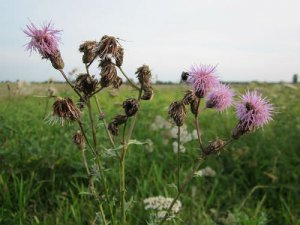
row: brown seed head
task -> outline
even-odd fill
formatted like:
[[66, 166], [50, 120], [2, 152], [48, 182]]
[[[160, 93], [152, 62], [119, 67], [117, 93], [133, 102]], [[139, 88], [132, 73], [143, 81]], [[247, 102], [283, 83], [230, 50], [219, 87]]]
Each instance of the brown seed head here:
[[84, 147], [85, 142], [83, 134], [79, 131], [77, 131], [73, 136], [73, 142], [81, 149], [85, 148]]
[[188, 105], [192, 103], [192, 100], [193, 102], [196, 98], [195, 94], [193, 90], [188, 90], [185, 94], [182, 100], [182, 102], [184, 105]]
[[191, 111], [195, 116], [197, 113], [198, 109], [198, 105], [199, 99], [195, 98], [195, 99], [191, 101], [190, 106]]
[[49, 55], [50, 62], [51, 60], [52, 65], [55, 69], [59, 70], [64, 68], [64, 62], [61, 56], [60, 51], [57, 51], [56, 53], [50, 56]]
[[108, 124], [108, 128], [112, 134], [113, 135], [117, 135], [118, 133], [118, 127], [122, 124], [123, 124], [127, 121], [128, 117], [124, 115], [117, 115], [113, 120], [113, 121]]
[[205, 148], [203, 152], [205, 156], [207, 156], [211, 154], [219, 153], [226, 143], [226, 142], [221, 139], [216, 139], [216, 140], [212, 142]]
[[88, 95], [95, 91], [98, 83], [96, 79], [95, 79], [91, 76], [87, 74], [81, 74], [77, 77], [75, 86], [76, 88], [77, 89], [82, 92], [86, 95]]
[[102, 87], [107, 87], [113, 83], [117, 78], [117, 71], [115, 65], [110, 61], [112, 60], [105, 58], [107, 59], [101, 60], [101, 61], [99, 65], [101, 67], [101, 71], [100, 74], [101, 78], [100, 83]]
[[79, 118], [80, 118], [80, 111], [76, 106], [71, 99], [67, 97], [68, 98], [57, 98], [53, 105], [53, 115], [60, 117], [67, 120], [73, 121]]
[[121, 78], [117, 76], [113, 81], [113, 87], [117, 89], [123, 84], [123, 82], [122, 78]]
[[136, 75], [137, 73], [137, 77], [140, 83], [144, 86], [150, 85], [151, 72], [149, 66], [145, 65], [144, 65], [140, 67], [139, 67], [135, 73]]
[[112, 36], [110, 36], [104, 35], [101, 40], [98, 44], [96, 48], [96, 53], [99, 57], [103, 59], [111, 57], [113, 57], [116, 59], [118, 55], [118, 48], [119, 44], [116, 38]]
[[135, 115], [139, 108], [139, 103], [136, 99], [132, 98], [130, 98], [126, 100], [123, 103], [123, 107], [127, 116], [130, 117], [134, 115]]
[[120, 46], [118, 46], [117, 51], [117, 55], [115, 59], [116, 63], [116, 64], [118, 67], [122, 66], [123, 62], [124, 54], [124, 49]]
[[147, 87], [146, 85], [143, 89], [144, 89], [144, 92], [142, 96], [141, 97], [142, 100], [151, 100], [153, 96], [153, 90], [151, 86]]
[[96, 55], [95, 50], [97, 43], [96, 41], [85, 41], [84, 43], [80, 45], [79, 50], [79, 51], [84, 53], [82, 57], [82, 59], [83, 63], [87, 64], [91, 62], [92, 62]]
[[186, 115], [186, 111], [185, 107], [183, 103], [178, 101], [173, 101], [169, 107], [168, 113], [171, 118], [173, 119], [177, 126], [182, 126], [184, 122]]

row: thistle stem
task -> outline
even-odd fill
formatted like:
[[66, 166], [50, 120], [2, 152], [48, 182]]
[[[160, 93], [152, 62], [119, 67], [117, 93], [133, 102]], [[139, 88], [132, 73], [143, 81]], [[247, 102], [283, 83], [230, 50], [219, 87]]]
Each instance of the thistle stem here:
[[122, 68], [123, 67], [118, 67], [121, 72], [130, 84], [132, 87], [138, 90], [140, 89], [138, 86], [131, 81]]
[[94, 123], [93, 115], [92, 114], [92, 110], [91, 106], [90, 99], [87, 100], [87, 105], [88, 109], [90, 122], [92, 131], [93, 140], [94, 144], [94, 148], [96, 155], [98, 155], [98, 151], [97, 147], [98, 149], [97, 142], [96, 131]]
[[195, 125], [197, 133], [198, 140], [200, 147], [202, 150], [202, 152], [204, 148], [203, 146], [201, 137], [200, 133], [199, 122], [198, 123], [199, 113], [200, 100], [199, 98], [196, 111], [195, 116]]
[[[108, 129], [107, 123], [104, 117], [102, 120], [106, 131], [110, 141], [113, 148], [115, 148], [115, 144], [113, 139]], [[103, 112], [101, 108], [99, 103], [98, 98], [97, 96], [94, 96], [95, 101], [97, 106], [97, 108], [100, 114], [103, 114]]]
[[121, 224], [124, 225], [126, 224], [126, 211], [125, 207], [126, 203], [126, 197], [125, 174], [125, 158], [128, 147], [126, 142], [125, 135], [126, 130], [127, 122], [125, 122], [123, 132], [123, 150], [120, 159], [120, 168], [121, 172], [120, 181], [120, 187], [121, 213]]
[[177, 147], [177, 190], [179, 190], [180, 184], [180, 126], [178, 126], [177, 141], [178, 146]]
[[82, 98], [82, 96], [81, 95], [75, 87], [67, 77], [62, 69], [59, 70], [60, 72], [63, 76], [66, 81], [69, 85], [80, 98], [81, 100]]

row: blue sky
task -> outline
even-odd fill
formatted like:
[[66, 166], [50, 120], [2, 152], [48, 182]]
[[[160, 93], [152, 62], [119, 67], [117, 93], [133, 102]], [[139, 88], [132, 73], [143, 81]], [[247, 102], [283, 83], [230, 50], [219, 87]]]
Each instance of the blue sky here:
[[[51, 20], [57, 28], [62, 30], [60, 49], [66, 65], [65, 70], [69, 71], [76, 67], [80, 71], [84, 71], [78, 47], [84, 40], [98, 40], [105, 34], [112, 35], [125, 40], [122, 44], [125, 50], [124, 68], [132, 78], [136, 68], [143, 64], [149, 65], [156, 79], [166, 81], [178, 81], [182, 71], [189, 69], [191, 65], [200, 64], [218, 64], [218, 74], [222, 80], [231, 81], [290, 81], [294, 73], [300, 73], [300, 0], [198, 0], [157, 0], [147, 1], [137, 0], [133, 1], [81, 0], [53, 0], [49, 1], [35, 0], [12, 0], [8, 1], [0, 0], [2, 11], [0, 23], [1, 27], [0, 44], [0, 65], [1, 71], [0, 80], [12, 80], [43, 81], [51, 77], [57, 80], [62, 80], [61, 76], [51, 66], [49, 61], [41, 60], [38, 54], [26, 52], [23, 47], [29, 40], [22, 31], [29, 20], [38, 25]], [[95, 65], [91, 72], [98, 74], [98, 70]]]

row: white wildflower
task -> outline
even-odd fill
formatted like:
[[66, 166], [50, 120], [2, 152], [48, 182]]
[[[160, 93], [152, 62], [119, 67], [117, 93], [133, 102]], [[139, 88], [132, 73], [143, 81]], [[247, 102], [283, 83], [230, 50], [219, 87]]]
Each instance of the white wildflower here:
[[205, 167], [204, 169], [199, 170], [194, 173], [195, 176], [206, 177], [212, 177], [216, 176], [216, 173], [212, 168], [208, 166], [209, 167]]
[[[172, 144], [173, 146], [173, 152], [176, 153], [178, 152], [178, 144], [175, 140]], [[180, 145], [180, 151], [181, 153], [185, 153], [186, 150], [184, 146], [182, 145]]]

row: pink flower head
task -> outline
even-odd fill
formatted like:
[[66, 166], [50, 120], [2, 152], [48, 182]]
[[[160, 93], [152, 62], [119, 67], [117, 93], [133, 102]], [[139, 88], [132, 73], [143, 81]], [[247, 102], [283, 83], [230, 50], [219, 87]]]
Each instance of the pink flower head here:
[[236, 112], [237, 116], [240, 120], [239, 125], [239, 129], [242, 129], [244, 133], [250, 131], [254, 130], [259, 127], [261, 127], [267, 123], [272, 120], [273, 108], [272, 104], [265, 98], [263, 98], [261, 94], [259, 94], [255, 91], [251, 92], [247, 90], [246, 94], [241, 97], [241, 101], [237, 104], [236, 105]]
[[192, 84], [194, 88], [196, 96], [200, 98], [202, 98], [213, 88], [219, 83], [217, 76], [215, 74], [216, 66], [206, 65], [203, 65], [199, 66], [192, 66], [190, 71], [189, 72], [188, 82]]
[[32, 23], [30, 25], [26, 25], [27, 29], [28, 30], [23, 30], [23, 31], [27, 36], [31, 38], [31, 42], [27, 43], [26, 50], [30, 50], [30, 52], [35, 51], [39, 52], [43, 58], [48, 58], [58, 52], [58, 44], [59, 38], [58, 34], [62, 31], [53, 29], [52, 25], [49, 21], [49, 23], [44, 25], [39, 29]]
[[234, 94], [233, 92], [228, 85], [222, 84], [220, 84], [214, 88], [211, 92], [209, 92], [206, 98], [207, 99], [206, 106], [208, 108], [216, 108], [216, 110], [220, 112], [225, 110], [227, 108], [232, 104]]

